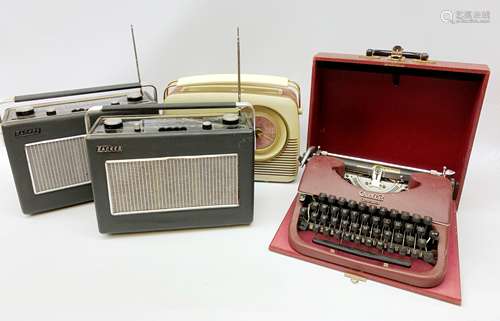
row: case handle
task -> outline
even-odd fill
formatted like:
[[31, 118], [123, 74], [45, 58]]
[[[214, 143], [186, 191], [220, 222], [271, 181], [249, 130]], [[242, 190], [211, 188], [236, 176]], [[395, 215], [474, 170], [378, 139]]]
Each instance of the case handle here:
[[429, 57], [428, 53], [422, 52], [414, 52], [404, 51], [401, 45], [396, 45], [391, 50], [371, 49], [367, 49], [366, 56], [377, 56], [388, 57], [394, 60], [402, 60], [403, 58], [414, 59], [424, 61], [428, 61]]

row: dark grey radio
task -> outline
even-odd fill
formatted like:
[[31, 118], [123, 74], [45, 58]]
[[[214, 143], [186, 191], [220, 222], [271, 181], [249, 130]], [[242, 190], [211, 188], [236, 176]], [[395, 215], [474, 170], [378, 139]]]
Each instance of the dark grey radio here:
[[[157, 105], [158, 109], [166, 109], [165, 115], [146, 116], [102, 117], [98, 119], [86, 137], [92, 183], [99, 229], [100, 233], [119, 233], [248, 224], [253, 220], [254, 178], [253, 170], [254, 148], [254, 114], [252, 105], [241, 103], [214, 103], [198, 105], [188, 104], [167, 105]], [[120, 109], [110, 106], [104, 109]]]
[[[26, 214], [34, 214], [93, 200], [85, 144], [86, 127], [84, 119], [88, 108], [97, 105], [133, 105], [136, 109], [144, 103], [156, 102], [156, 89], [153, 97], [144, 91], [140, 83], [124, 84], [21, 96], [12, 98], [13, 107], [6, 109], [2, 126], [3, 135], [22, 210]], [[103, 113], [99, 112], [86, 119], [90, 123]]]

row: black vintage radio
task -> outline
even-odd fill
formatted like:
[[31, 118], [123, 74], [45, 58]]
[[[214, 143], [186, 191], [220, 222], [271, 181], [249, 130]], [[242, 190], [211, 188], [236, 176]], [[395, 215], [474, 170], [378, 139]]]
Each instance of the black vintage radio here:
[[[118, 233], [245, 224], [249, 224], [253, 218], [254, 175], [253, 166], [255, 142], [254, 137], [254, 109], [249, 103], [213, 103], [209, 104], [193, 104], [151, 105], [146, 107], [166, 111], [163, 115], [144, 115], [113, 117], [100, 117], [91, 128], [86, 138], [89, 164], [99, 229], [100, 233]], [[108, 106], [102, 108], [102, 112], [126, 112], [130, 107]]]

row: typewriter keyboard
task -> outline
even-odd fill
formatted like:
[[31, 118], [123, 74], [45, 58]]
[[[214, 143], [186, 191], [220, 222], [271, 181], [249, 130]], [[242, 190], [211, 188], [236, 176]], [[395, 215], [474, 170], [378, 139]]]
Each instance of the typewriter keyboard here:
[[418, 214], [360, 203], [340, 197], [321, 193], [317, 195], [301, 194], [299, 200], [301, 204], [300, 215], [297, 228], [301, 231], [311, 231], [315, 234], [311, 242], [336, 250], [386, 263], [394, 264], [405, 267], [411, 267], [412, 260], [422, 260], [432, 265], [436, 264], [439, 238], [439, 232], [433, 228], [433, 222], [430, 216], [423, 217]]

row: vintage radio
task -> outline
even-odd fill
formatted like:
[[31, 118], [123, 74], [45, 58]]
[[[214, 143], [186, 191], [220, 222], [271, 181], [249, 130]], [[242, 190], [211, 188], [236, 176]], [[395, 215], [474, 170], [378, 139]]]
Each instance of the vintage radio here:
[[[118, 233], [249, 224], [253, 218], [253, 206], [254, 112], [251, 104], [241, 103], [202, 104], [155, 105], [158, 109], [166, 111], [164, 115], [148, 116], [100, 117], [89, 131], [86, 140], [94, 198], [100, 233]], [[108, 106], [103, 108], [104, 113], [109, 110], [120, 111], [124, 109], [119, 106]], [[217, 110], [224, 110], [222, 114], [213, 114]], [[196, 116], [192, 116], [194, 110], [198, 111]]]
[[456, 227], [456, 216], [473, 140], [489, 75], [488, 66], [480, 65], [430, 61], [427, 54], [405, 52], [397, 45], [392, 51], [369, 50], [366, 56], [334, 54], [319, 54], [314, 58], [312, 82], [308, 145], [311, 146], [300, 161], [305, 167], [296, 197], [270, 246], [271, 250], [343, 271], [355, 279], [364, 278], [378, 281], [432, 297], [459, 304], [461, 299]]
[[25, 214], [34, 214], [93, 200], [92, 199], [84, 137], [86, 132], [84, 119], [87, 109], [95, 105], [118, 104], [131, 104], [138, 106], [143, 103], [156, 101], [156, 97], [151, 97], [139, 83], [124, 84], [13, 97], [10, 101], [16, 105], [5, 109], [2, 128], [5, 143], [22, 209]]
[[[299, 117], [301, 113], [300, 102], [300, 90], [298, 85], [284, 77], [242, 74], [241, 79], [241, 99], [250, 103], [254, 106], [256, 114], [256, 141], [255, 164], [255, 177], [256, 181], [281, 182], [289, 182], [295, 180], [297, 173], [298, 165], [297, 161], [300, 141]], [[171, 82], [165, 90], [164, 98], [166, 103], [189, 103], [198, 102], [235, 101], [237, 93], [237, 74], [215, 74], [180, 78], [176, 81]]]

